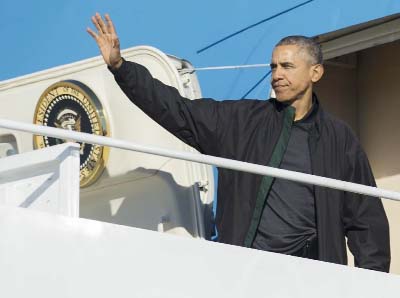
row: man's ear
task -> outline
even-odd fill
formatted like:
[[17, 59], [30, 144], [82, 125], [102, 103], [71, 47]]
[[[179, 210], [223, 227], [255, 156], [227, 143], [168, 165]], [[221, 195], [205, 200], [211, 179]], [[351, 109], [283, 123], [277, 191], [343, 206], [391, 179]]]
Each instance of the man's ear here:
[[310, 70], [311, 74], [311, 79], [313, 83], [315, 83], [319, 81], [323, 75], [324, 73], [324, 68], [322, 64], [316, 64], [312, 66]]

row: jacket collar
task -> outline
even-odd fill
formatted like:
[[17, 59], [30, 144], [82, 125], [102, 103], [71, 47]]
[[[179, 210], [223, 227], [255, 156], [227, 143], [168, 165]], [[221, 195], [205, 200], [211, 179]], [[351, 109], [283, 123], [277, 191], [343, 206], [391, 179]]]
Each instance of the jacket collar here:
[[[313, 103], [312, 107], [310, 111], [305, 117], [305, 121], [313, 121], [314, 123], [316, 137], [318, 138], [321, 132], [322, 122], [323, 122], [324, 114], [319, 102], [317, 95], [313, 92], [312, 99]], [[271, 98], [270, 100], [275, 108], [278, 112], [282, 112], [288, 108], [291, 109], [295, 109], [289, 105], [279, 101], [275, 98]], [[304, 120], [299, 120], [302, 121]]]
[[314, 115], [315, 122], [314, 120], [316, 135], [317, 133], [317, 138], [319, 138], [321, 132], [324, 115], [324, 114], [323, 110], [315, 93], [313, 93], [313, 110], [312, 112]]

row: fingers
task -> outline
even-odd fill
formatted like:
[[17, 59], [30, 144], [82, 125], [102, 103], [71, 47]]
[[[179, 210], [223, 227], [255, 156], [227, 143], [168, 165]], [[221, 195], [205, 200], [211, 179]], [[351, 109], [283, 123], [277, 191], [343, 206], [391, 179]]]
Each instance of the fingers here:
[[106, 34], [107, 33], [111, 33], [109, 32], [108, 32], [107, 28], [102, 18], [99, 13], [96, 13], [95, 18], [96, 21], [100, 28], [99, 32]]
[[102, 34], [103, 33], [99, 24], [95, 16], [92, 16], [91, 21], [92, 19], [92, 22], [96, 28], [99, 34]]
[[119, 41], [113, 24], [109, 15], [105, 13], [105, 19], [107, 23], [107, 26], [104, 22], [102, 18], [99, 13], [96, 13], [91, 19], [98, 32], [97, 33], [91, 29], [87, 27], [87, 32], [94, 38], [99, 45], [100, 47], [100, 43], [105, 40], [104, 37], [111, 43], [112, 48], [119, 48]]
[[96, 13], [95, 16], [92, 16], [91, 19], [92, 22], [96, 28], [98, 32], [98, 36], [99, 35], [110, 33], [107, 29], [106, 24], [105, 26], [104, 22], [99, 13]]
[[98, 35], [92, 30], [88, 27], [86, 30], [97, 42], [98, 39]]
[[107, 14], [105, 14], [105, 18], [107, 22], [107, 29], [109, 33], [114, 34], [116, 35], [116, 31], [111, 19], [109, 15]]

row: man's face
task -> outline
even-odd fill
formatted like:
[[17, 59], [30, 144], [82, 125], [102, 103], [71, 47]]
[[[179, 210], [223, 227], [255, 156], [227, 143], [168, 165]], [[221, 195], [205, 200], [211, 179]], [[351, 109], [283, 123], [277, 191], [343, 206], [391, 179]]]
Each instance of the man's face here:
[[271, 85], [275, 92], [277, 99], [282, 102], [289, 101], [293, 101], [301, 98], [308, 91], [312, 92], [312, 86], [313, 66], [310, 62], [308, 54], [297, 45], [283, 45], [275, 47], [272, 55], [271, 68], [272, 73], [271, 78]]

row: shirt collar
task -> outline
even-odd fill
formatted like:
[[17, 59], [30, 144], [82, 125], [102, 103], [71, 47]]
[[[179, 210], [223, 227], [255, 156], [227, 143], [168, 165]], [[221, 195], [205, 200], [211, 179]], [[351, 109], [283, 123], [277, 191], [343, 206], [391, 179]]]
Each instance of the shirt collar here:
[[[303, 117], [303, 119], [307, 119], [307, 121], [309, 121], [315, 125], [312, 126], [316, 129], [313, 129], [313, 134], [318, 138], [319, 138], [321, 130], [321, 125], [323, 120], [324, 114], [320, 106], [318, 98], [315, 93], [313, 93], [312, 98], [312, 103], [313, 101], [312, 107], [305, 117]], [[276, 109], [280, 112], [289, 107], [292, 108], [292, 107], [284, 103], [280, 102], [275, 98], [271, 98], [271, 100]]]

